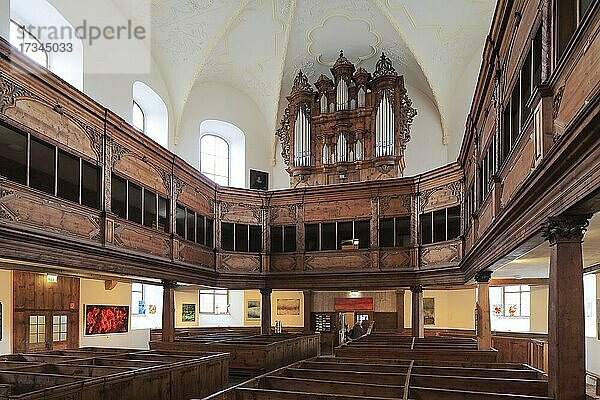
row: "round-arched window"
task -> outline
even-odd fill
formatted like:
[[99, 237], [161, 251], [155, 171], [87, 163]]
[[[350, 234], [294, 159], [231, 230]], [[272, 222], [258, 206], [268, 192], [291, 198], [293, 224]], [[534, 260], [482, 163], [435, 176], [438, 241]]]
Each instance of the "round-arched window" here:
[[10, 43], [27, 56], [45, 68], [49, 68], [49, 61], [48, 54], [40, 40], [25, 28], [25, 26], [11, 19], [10, 22]]
[[222, 137], [212, 134], [206, 134], [201, 137], [200, 144], [200, 156], [201, 172], [219, 185], [229, 186], [230, 182], [229, 178], [230, 174], [230, 159], [229, 144]]

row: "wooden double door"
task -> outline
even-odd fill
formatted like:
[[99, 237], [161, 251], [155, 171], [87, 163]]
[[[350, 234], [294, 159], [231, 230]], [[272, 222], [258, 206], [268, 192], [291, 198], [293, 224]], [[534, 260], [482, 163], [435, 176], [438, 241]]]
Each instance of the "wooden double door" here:
[[28, 353], [75, 348], [79, 347], [79, 278], [59, 276], [57, 282], [48, 282], [44, 274], [14, 271], [13, 276], [13, 353]]

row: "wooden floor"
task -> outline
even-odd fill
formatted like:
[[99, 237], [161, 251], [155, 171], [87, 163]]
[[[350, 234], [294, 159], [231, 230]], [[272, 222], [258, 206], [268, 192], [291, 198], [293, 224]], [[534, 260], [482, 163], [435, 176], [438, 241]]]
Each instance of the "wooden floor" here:
[[335, 357], [319, 357], [298, 362], [207, 398], [213, 400], [257, 400], [276, 399], [289, 400], [312, 399], [363, 400], [392, 399], [487, 399], [491, 400], [510, 399], [547, 399], [547, 377], [540, 371], [522, 364], [501, 363], [495, 362], [495, 352], [483, 352], [481, 357], [477, 356], [476, 343], [469, 339], [449, 339], [437, 338], [415, 339], [406, 337], [383, 335], [372, 335], [337, 348]]
[[85, 348], [77, 350], [54, 351], [38, 354], [15, 354], [0, 357], [0, 400], [103, 400], [107, 399], [130, 400], [186, 400], [190, 398], [206, 396], [228, 387], [228, 355], [214, 353], [194, 354], [178, 352], [129, 350], [125, 349]]

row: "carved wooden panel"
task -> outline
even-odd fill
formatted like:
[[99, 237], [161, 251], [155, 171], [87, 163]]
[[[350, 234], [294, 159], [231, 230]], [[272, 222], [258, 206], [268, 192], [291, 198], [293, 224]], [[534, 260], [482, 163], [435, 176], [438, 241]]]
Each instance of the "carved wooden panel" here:
[[280, 205], [271, 207], [270, 212], [270, 225], [291, 225], [296, 224], [298, 220], [297, 209], [298, 208], [296, 204], [289, 204], [285, 205]]
[[100, 212], [93, 212], [84, 207], [16, 185], [5, 182], [0, 185], [0, 222], [16, 223], [35, 228], [88, 240], [98, 241], [102, 240], [102, 225]]
[[379, 214], [380, 218], [387, 216], [396, 216], [411, 215], [411, 202], [412, 194], [401, 194], [403, 195], [383, 196], [379, 198]]
[[120, 144], [130, 151], [123, 154], [119, 159], [115, 160], [113, 171], [117, 172], [126, 177], [142, 184], [165, 196], [169, 193], [170, 181], [170, 175], [166, 176], [169, 172], [166, 169], [159, 166], [154, 162], [143, 156], [140, 157], [137, 152], [129, 148], [126, 145]]
[[234, 222], [248, 224], [260, 225], [262, 222], [262, 210], [260, 204], [249, 204], [238, 202], [219, 201], [219, 218], [224, 222]]
[[456, 263], [460, 261], [460, 253], [459, 244], [455, 242], [445, 242], [445, 243], [433, 245], [429, 245], [423, 248], [421, 254], [421, 266], [425, 267], [439, 265], [444, 265], [452, 263]]
[[299, 260], [301, 256], [299, 255], [272, 254], [270, 257], [270, 271], [275, 272], [287, 272], [294, 271], [298, 270]]
[[352, 252], [348, 251], [347, 253], [341, 252], [331, 252], [307, 255], [305, 258], [304, 269], [308, 271], [321, 271], [325, 270], [329, 271], [357, 269], [369, 269], [373, 266], [368, 252]]
[[224, 253], [221, 257], [221, 261], [220, 265], [217, 265], [217, 270], [226, 271], [253, 272], [260, 272], [260, 256], [256, 255], [248, 254], [228, 254]]
[[402, 268], [411, 268], [411, 255], [409, 249], [395, 249], [393, 250], [380, 250], [380, 261], [379, 265], [381, 269]]
[[490, 193], [488, 198], [480, 209], [479, 214], [479, 236], [481, 236], [488, 228], [491, 225], [493, 217], [493, 204], [491, 196], [493, 196], [493, 192]]
[[213, 269], [215, 265], [214, 260], [214, 255], [212, 250], [194, 243], [187, 241], [181, 241], [179, 243], [178, 249], [179, 253], [179, 260], [189, 263], [193, 264], [208, 267]]
[[171, 240], [168, 234], [152, 229], [148, 228], [119, 219], [114, 222], [114, 244], [117, 246], [166, 258], [170, 258], [171, 252]]
[[338, 201], [327, 201], [311, 203], [306, 203], [304, 217], [306, 223], [318, 221], [330, 221], [346, 219], [347, 220], [366, 219], [370, 218], [371, 212], [371, 205], [369, 197], [362, 199], [358, 199]]
[[462, 187], [460, 180], [440, 187], [426, 190], [422, 192], [419, 197], [420, 207], [420, 211], [421, 213], [438, 209], [441, 209], [453, 206], [459, 204], [461, 199]]
[[0, 114], [3, 114], [33, 131], [43, 138], [44, 136], [82, 153], [97, 161], [101, 161], [102, 151], [102, 121], [96, 120], [81, 110], [74, 112], [65, 109], [61, 103], [63, 99], [55, 99], [49, 102], [33, 90], [29, 90], [28, 86], [3, 73], [0, 76]]
[[203, 215], [214, 219], [214, 190], [198, 182], [194, 182], [194, 184], [186, 184], [181, 187], [181, 191], [177, 198], [177, 201], [187, 207]]
[[596, 17], [595, 24], [589, 29], [590, 33], [582, 38], [581, 43], [575, 54], [565, 73], [564, 84], [558, 85], [554, 95], [555, 103], [554, 111], [556, 127], [560, 135], [581, 109], [585, 107], [590, 100], [594, 93], [598, 92], [598, 83], [600, 80], [600, 72], [597, 67], [600, 62], [600, 41], [598, 37], [600, 34], [600, 22]]
[[532, 141], [528, 136], [525, 143], [520, 152], [513, 158], [514, 162], [510, 166], [506, 168], [503, 174], [504, 178], [502, 182], [501, 191], [501, 202], [502, 206], [506, 205], [507, 203], [529, 174], [533, 170], [535, 162], [535, 149], [533, 139]]

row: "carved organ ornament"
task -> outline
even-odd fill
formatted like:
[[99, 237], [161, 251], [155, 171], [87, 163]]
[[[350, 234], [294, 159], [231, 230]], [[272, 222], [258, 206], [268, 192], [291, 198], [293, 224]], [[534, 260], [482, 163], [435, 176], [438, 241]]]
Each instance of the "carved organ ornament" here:
[[413, 107], [404, 85], [403, 76], [398, 76], [389, 58], [382, 54], [372, 75], [362, 68], [357, 68], [341, 53], [331, 70], [334, 79], [321, 75], [315, 83], [316, 91], [310, 84], [306, 75], [301, 70], [295, 78], [281, 122], [281, 126], [276, 133], [282, 145], [282, 155], [287, 166], [291, 185], [318, 185], [401, 177], [405, 168], [404, 151], [410, 139], [410, 127], [417, 112]]

